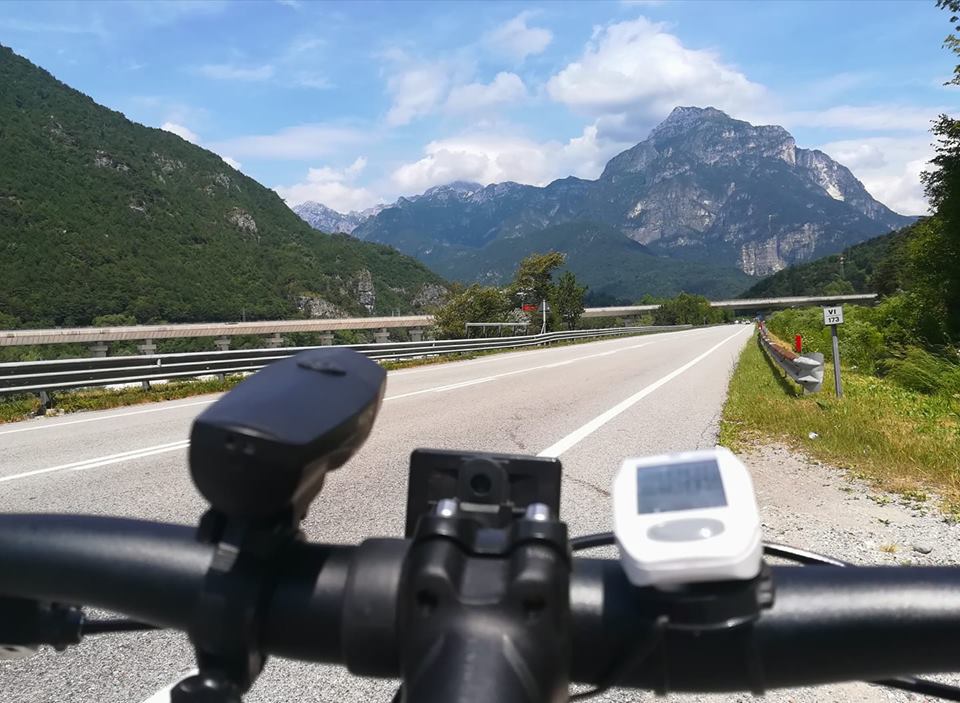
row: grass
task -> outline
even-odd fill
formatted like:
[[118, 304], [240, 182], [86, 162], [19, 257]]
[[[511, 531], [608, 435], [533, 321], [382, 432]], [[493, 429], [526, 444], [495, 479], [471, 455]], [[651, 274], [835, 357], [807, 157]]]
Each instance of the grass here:
[[[180, 380], [157, 385], [147, 391], [134, 387], [114, 390], [102, 388], [78, 390], [54, 394], [54, 406], [47, 414], [56, 415], [88, 410], [100, 410], [227, 391], [243, 380], [243, 375], [227, 376], [225, 380]], [[487, 350], [395, 361], [384, 361], [380, 363], [387, 371], [435, 364], [467, 360], [503, 353], [541, 349], [543, 347], [531, 347]], [[0, 397], [0, 424], [20, 421], [36, 416], [40, 407], [39, 399], [34, 396]], [[606, 337], [551, 342], [550, 347], [569, 346], [615, 338]], [[620, 338], [639, 335], [634, 334], [615, 337]]]
[[776, 440], [803, 451], [807, 455], [850, 470], [854, 475], [872, 481], [878, 489], [895, 492], [914, 503], [923, 501], [929, 491], [941, 495], [944, 509], [953, 514], [960, 513], [960, 395], [929, 395], [906, 389], [891, 381], [844, 369], [843, 376], [844, 398], [836, 399], [832, 387], [832, 366], [826, 368], [824, 390], [806, 397], [768, 358], [755, 341], [746, 346], [732, 378], [721, 424], [720, 443], [740, 451], [759, 441]]

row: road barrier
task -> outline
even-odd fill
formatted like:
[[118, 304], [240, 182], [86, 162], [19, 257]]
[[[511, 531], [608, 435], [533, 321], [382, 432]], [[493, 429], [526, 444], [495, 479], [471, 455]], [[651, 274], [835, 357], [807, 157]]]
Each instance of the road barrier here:
[[[0, 363], [0, 394], [37, 393], [46, 406], [51, 392], [80, 388], [165, 380], [253, 372], [275, 361], [314, 347], [288, 347], [261, 349], [74, 359], [8, 363]], [[342, 345], [376, 360], [398, 360], [483, 351], [539, 346], [555, 342], [688, 329], [690, 325], [629, 327], [566, 331], [513, 337]]]
[[821, 390], [824, 374], [824, 356], [820, 353], [808, 353], [801, 355], [796, 353], [785, 344], [768, 332], [764, 323], [758, 322], [759, 340], [762, 347], [770, 357], [789, 377], [803, 388], [805, 393], [813, 393]]

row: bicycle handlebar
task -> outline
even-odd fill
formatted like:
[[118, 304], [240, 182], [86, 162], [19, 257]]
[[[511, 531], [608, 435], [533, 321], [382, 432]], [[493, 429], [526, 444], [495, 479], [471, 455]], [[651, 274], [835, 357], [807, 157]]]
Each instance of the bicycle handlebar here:
[[[939, 567], [772, 567], [777, 600], [752, 626], [703, 632], [665, 631], [650, 655], [618, 681], [616, 685], [664, 691], [716, 692], [748, 690], [757, 685], [778, 688], [954, 670], [960, 654], [956, 633], [960, 627], [960, 569]], [[194, 528], [119, 518], [23, 514], [0, 516], [0, 593], [10, 596], [92, 606], [119, 612], [159, 626], [187, 630], [194, 614], [215, 549], [196, 540]], [[386, 677], [400, 677], [396, 640], [387, 632], [397, 621], [400, 578], [410, 541], [399, 539], [375, 539], [354, 547], [293, 542], [279, 560], [262, 621], [261, 642], [264, 652], [294, 659], [345, 665], [354, 673]], [[651, 633], [661, 612], [654, 590], [631, 587], [616, 560], [574, 558], [570, 584], [572, 651], [569, 674], [574, 682], [602, 684], [611, 666]]]

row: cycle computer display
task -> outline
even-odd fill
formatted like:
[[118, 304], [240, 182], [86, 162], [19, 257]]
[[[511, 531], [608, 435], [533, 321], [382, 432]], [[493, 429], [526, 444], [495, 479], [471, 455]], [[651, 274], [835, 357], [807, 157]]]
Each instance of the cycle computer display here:
[[751, 478], [747, 469], [733, 453], [722, 448], [625, 460], [614, 480], [614, 529], [623, 567], [629, 580], [636, 586], [674, 585], [698, 582], [752, 579], [760, 572], [762, 551], [760, 521]]

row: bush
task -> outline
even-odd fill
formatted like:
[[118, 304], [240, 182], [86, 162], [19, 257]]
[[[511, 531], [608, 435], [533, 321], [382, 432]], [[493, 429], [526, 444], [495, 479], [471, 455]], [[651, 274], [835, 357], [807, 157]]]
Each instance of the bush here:
[[933, 395], [937, 394], [950, 396], [960, 394], [960, 364], [929, 352], [919, 347], [911, 346], [900, 356], [888, 360], [883, 365], [883, 369], [888, 379], [907, 389]]

